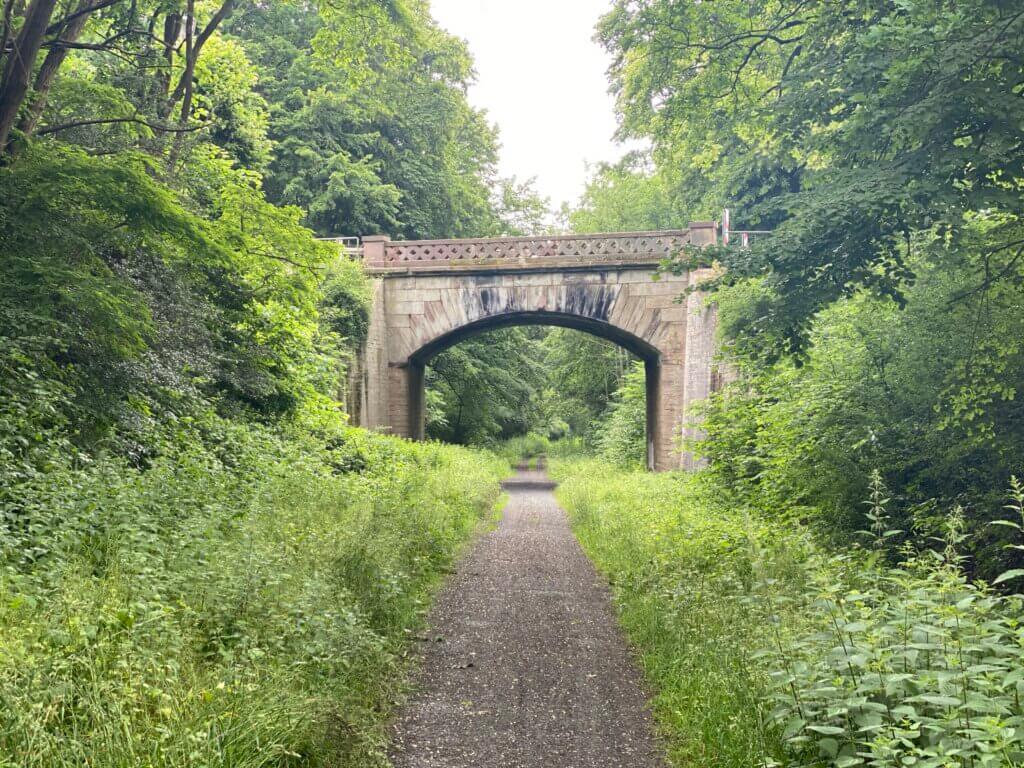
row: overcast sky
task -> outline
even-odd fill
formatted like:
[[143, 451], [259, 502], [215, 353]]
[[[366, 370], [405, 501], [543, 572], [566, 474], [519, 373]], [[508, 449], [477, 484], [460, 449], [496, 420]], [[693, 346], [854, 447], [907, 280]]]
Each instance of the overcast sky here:
[[624, 150], [611, 140], [616, 127], [613, 98], [607, 92], [606, 71], [610, 58], [592, 39], [597, 19], [610, 8], [612, 0], [432, 0], [433, 15], [440, 25], [466, 41], [475, 61], [477, 81], [468, 94], [473, 105], [487, 110], [490, 121], [498, 124], [502, 146], [500, 168], [502, 176], [516, 175], [521, 181], [536, 175], [539, 192], [550, 197], [555, 209], [564, 201], [574, 202], [582, 191], [586, 175], [585, 163], [618, 159]]

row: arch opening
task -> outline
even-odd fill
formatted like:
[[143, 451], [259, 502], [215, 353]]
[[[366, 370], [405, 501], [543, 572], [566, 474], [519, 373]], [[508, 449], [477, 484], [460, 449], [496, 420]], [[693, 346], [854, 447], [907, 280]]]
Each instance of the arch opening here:
[[516, 326], [555, 326], [584, 332], [609, 341], [621, 347], [643, 362], [645, 374], [645, 405], [646, 467], [651, 470], [655, 469], [657, 448], [660, 428], [658, 403], [661, 384], [661, 356], [658, 350], [646, 341], [607, 322], [584, 316], [548, 311], [518, 311], [489, 316], [456, 328], [429, 341], [411, 354], [407, 362], [409, 436], [415, 439], [423, 439], [425, 435], [426, 397], [426, 368], [439, 354], [463, 341], [493, 330]]

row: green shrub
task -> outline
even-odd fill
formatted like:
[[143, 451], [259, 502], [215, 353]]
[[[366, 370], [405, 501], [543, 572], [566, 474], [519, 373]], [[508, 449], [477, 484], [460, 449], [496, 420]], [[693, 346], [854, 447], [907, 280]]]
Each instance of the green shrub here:
[[[1024, 624], [1021, 598], [994, 595], [984, 583], [972, 583], [962, 570], [963, 514], [956, 508], [947, 518], [942, 549], [917, 552], [905, 546], [904, 559], [895, 569], [878, 566], [887, 537], [884, 490], [877, 472], [873, 482], [871, 529], [865, 532], [874, 539], [875, 549], [869, 557], [833, 557], [828, 570], [819, 573], [811, 593], [813, 626], [800, 633], [779, 632], [780, 641], [760, 657], [772, 670], [775, 706], [770, 721], [779, 726], [794, 765], [874, 766], [1016, 766], [1024, 764]], [[1015, 511], [1020, 515], [1024, 494], [1015, 480]], [[768, 600], [775, 590], [771, 583], [762, 585]]]
[[[1018, 597], [1003, 597], [968, 579], [962, 568], [963, 518], [957, 510], [946, 519], [944, 539], [934, 549], [904, 550], [901, 564], [892, 568], [884, 486], [876, 479], [863, 546], [834, 555], [813, 541], [798, 521], [782, 516], [771, 519], [728, 505], [709, 474], [693, 476], [618, 472], [593, 460], [554, 463], [553, 474], [562, 481], [558, 494], [585, 549], [613, 585], [622, 623], [642, 656], [644, 669], [655, 690], [655, 706], [675, 764], [713, 766], [1011, 766], [1024, 764], [1024, 609]], [[1020, 508], [1024, 491], [1016, 484], [1011, 528], [1024, 522]]]
[[0, 512], [0, 766], [185, 766], [382, 765], [383, 719], [401, 686], [402, 660], [411, 629], [419, 622], [431, 587], [481, 517], [493, 508], [504, 464], [494, 458], [453, 447], [412, 444], [351, 429], [334, 439], [331, 448], [309, 437], [288, 437], [210, 417], [203, 423], [182, 428], [187, 435], [143, 471], [106, 457], [84, 463], [53, 453], [45, 472], [18, 472], [16, 449], [0, 452], [5, 481]]
[[521, 461], [531, 462], [539, 457], [548, 455], [553, 443], [545, 436], [532, 432], [525, 435], [514, 437], [502, 442], [497, 449], [498, 454], [510, 463], [515, 464]]
[[1020, 286], [1008, 284], [979, 299], [985, 310], [956, 299], [975, 273], [943, 265], [921, 266], [904, 306], [864, 291], [842, 300], [816, 315], [808, 327], [810, 344], [802, 358], [765, 358], [765, 340], [737, 333], [762, 319], [771, 290], [763, 280], [745, 281], [717, 293], [724, 343], [738, 377], [704, 405], [707, 438], [694, 447], [708, 459], [723, 491], [770, 514], [799, 503], [813, 509], [821, 530], [843, 546], [855, 538], [870, 473], [878, 467], [891, 491], [890, 512], [905, 537], [922, 547], [941, 521], [931, 511], [962, 505], [970, 538], [966, 543], [974, 574], [990, 579], [1008, 567], [1024, 566], [1020, 554], [1002, 550], [1004, 532], [987, 524], [1001, 514], [1004, 484], [1024, 455], [1024, 401], [1018, 393], [1024, 361]]
[[912, 556], [898, 568], [867, 572], [856, 559], [841, 574], [819, 579], [813, 591], [813, 626], [797, 634], [783, 633], [784, 642], [766, 650], [760, 661], [772, 671], [775, 703], [769, 722], [781, 729], [793, 765], [875, 766], [1011, 766], [1024, 764], [1024, 710], [1019, 699], [1024, 691], [1024, 633], [1018, 623], [1022, 613], [1020, 601], [1003, 599], [968, 581], [957, 565], [929, 554]]
[[547, 451], [548, 457], [562, 459], [581, 458], [590, 454], [590, 449], [583, 437], [566, 437], [555, 441], [552, 441]]
[[635, 361], [614, 396], [597, 429], [596, 443], [599, 454], [608, 461], [626, 467], [641, 467], [646, 465], [646, 390], [644, 364]]
[[369, 317], [372, 290], [369, 279], [358, 262], [347, 259], [341, 259], [333, 264], [321, 288], [323, 295], [320, 304], [321, 322], [329, 326], [332, 330], [349, 343], [350, 348], [355, 349], [365, 342], [369, 327]]

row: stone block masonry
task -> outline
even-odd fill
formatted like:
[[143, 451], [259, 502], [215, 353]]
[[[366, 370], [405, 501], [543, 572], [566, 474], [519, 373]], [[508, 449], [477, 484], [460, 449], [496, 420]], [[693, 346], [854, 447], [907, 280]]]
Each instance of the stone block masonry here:
[[647, 374], [648, 466], [658, 471], [697, 465], [682, 449], [682, 437], [698, 434], [689, 416], [693, 405], [712, 391], [716, 315], [699, 294], [683, 295], [703, 277], [700, 273], [653, 277], [658, 264], [687, 245], [704, 245], [715, 241], [714, 225], [708, 221], [680, 231], [535, 238], [402, 242], [392, 243], [385, 237], [364, 238], [364, 258], [374, 286], [368, 338], [350, 379], [355, 420], [361, 425], [416, 439], [423, 438], [423, 369], [436, 354], [466, 338], [490, 329], [517, 324], [559, 325], [589, 332], [620, 344], [644, 361]]

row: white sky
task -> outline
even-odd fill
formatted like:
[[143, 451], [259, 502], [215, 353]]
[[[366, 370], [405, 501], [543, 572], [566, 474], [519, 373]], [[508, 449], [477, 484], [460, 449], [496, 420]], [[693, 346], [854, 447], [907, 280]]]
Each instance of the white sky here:
[[475, 62], [477, 80], [469, 92], [470, 103], [487, 111], [489, 120], [499, 126], [501, 146], [500, 175], [517, 176], [520, 182], [535, 176], [540, 194], [550, 197], [556, 210], [563, 201], [575, 202], [583, 190], [586, 175], [585, 162], [615, 161], [625, 150], [611, 139], [616, 127], [613, 98], [607, 91], [606, 71], [611, 59], [592, 38], [598, 18], [611, 7], [611, 0], [432, 0], [433, 15], [442, 27], [467, 41]]

